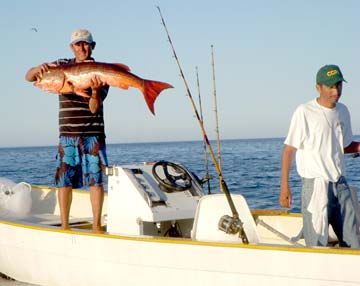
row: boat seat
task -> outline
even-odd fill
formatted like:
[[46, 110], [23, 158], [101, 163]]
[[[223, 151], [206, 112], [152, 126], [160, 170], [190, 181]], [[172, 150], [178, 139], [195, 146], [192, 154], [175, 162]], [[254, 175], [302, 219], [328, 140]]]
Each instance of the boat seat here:
[[[214, 241], [235, 242], [242, 243], [242, 241], [238, 234], [235, 235], [226, 233], [221, 230], [219, 230], [218, 225], [220, 218], [225, 215], [233, 216], [225, 194], [214, 194], [212, 195], [203, 196], [199, 201], [196, 212], [194, 222], [193, 229], [191, 232], [191, 238], [195, 240], [210, 241]], [[241, 195], [237, 194], [231, 196], [240, 219], [243, 222], [243, 226], [248, 239], [249, 243], [258, 243], [260, 240], [256, 225], [245, 198]]]

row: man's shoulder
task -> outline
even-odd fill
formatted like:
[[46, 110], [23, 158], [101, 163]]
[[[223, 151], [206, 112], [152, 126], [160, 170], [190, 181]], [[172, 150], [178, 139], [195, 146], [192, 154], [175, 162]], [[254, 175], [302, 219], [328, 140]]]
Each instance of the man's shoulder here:
[[57, 59], [57, 60], [53, 62], [56, 63], [58, 65], [62, 65], [72, 63], [74, 62], [74, 59], [60, 58], [61, 59]]
[[297, 112], [303, 112], [307, 110], [312, 109], [317, 107], [317, 105], [315, 101], [317, 100], [315, 99], [313, 99], [305, 103], [300, 104], [296, 109]]

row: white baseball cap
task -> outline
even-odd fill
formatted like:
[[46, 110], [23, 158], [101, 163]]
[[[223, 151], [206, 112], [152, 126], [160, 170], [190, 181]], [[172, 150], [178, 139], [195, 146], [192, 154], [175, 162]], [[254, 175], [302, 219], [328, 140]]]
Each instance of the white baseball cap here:
[[91, 32], [85, 29], [78, 29], [73, 32], [71, 36], [71, 43], [69, 44], [74, 44], [82, 41], [90, 44], [94, 42], [93, 39]]

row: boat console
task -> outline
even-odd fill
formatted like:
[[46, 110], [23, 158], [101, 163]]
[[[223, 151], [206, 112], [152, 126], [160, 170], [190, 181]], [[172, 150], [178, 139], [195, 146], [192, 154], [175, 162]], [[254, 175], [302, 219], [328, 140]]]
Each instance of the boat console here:
[[108, 197], [107, 224], [107, 232], [114, 234], [139, 235], [166, 236], [173, 236], [190, 237], [196, 210], [199, 200], [202, 196], [202, 187], [197, 176], [180, 164], [164, 161], [157, 162], [147, 162], [139, 164], [107, 167], [107, 171], [108, 178]]
[[[107, 232], [111, 234], [140, 236], [138, 235], [181, 237], [197, 240], [220, 241], [228, 241], [241, 243], [242, 239], [237, 232], [227, 231], [231, 227], [223, 218], [232, 216], [229, 204], [224, 194], [211, 195], [207, 196], [203, 195], [201, 183], [197, 176], [180, 164], [164, 161], [139, 163], [138, 164], [107, 167], [108, 185]], [[249, 242], [254, 243], [259, 241], [255, 223], [245, 199], [240, 195], [231, 195], [241, 218], [239, 222], [246, 232]], [[225, 229], [219, 226], [220, 222], [225, 225]]]

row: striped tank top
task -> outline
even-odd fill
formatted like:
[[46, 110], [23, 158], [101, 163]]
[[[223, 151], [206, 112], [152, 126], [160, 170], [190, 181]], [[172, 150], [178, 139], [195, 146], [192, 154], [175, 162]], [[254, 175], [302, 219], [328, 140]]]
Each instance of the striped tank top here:
[[[85, 98], [74, 94], [59, 94], [59, 128], [60, 136], [98, 136], [105, 137], [103, 110], [103, 102], [107, 95], [110, 86], [105, 86], [100, 89], [101, 105], [99, 111], [93, 115], [89, 108], [89, 98]], [[61, 64], [65, 64], [73, 62], [73, 60], [60, 59], [55, 63]], [[90, 87], [87, 94], [91, 95], [91, 89]]]

